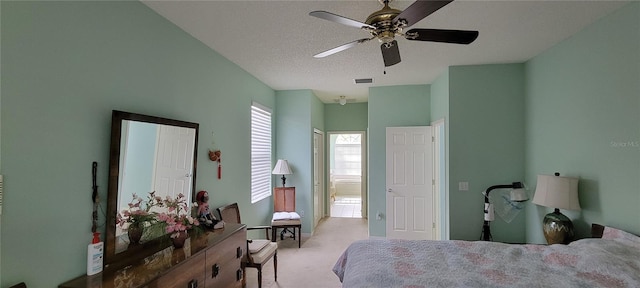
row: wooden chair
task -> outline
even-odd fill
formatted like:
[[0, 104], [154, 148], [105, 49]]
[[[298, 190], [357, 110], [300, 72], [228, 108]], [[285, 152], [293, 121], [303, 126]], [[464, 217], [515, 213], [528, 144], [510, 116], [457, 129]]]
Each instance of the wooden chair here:
[[[276, 237], [277, 231], [280, 227], [283, 229], [280, 234], [281, 241], [284, 239], [284, 234], [289, 231], [294, 239], [296, 238], [296, 228], [298, 229], [298, 233], [297, 233], [299, 248], [301, 247], [301, 222], [300, 215], [297, 214], [295, 210], [295, 187], [276, 187], [274, 190], [274, 217], [271, 224], [272, 232], [272, 236], [271, 240], [275, 242], [277, 241]], [[275, 214], [279, 212], [291, 212], [298, 219], [278, 219]], [[292, 231], [288, 230], [292, 229]]]
[[[247, 230], [256, 230], [265, 229], [265, 239], [247, 239], [247, 249], [248, 253], [245, 253], [245, 257], [242, 264], [243, 274], [245, 274], [245, 267], [250, 267], [257, 268], [258, 272], [258, 287], [262, 288], [262, 267], [273, 257], [274, 273], [274, 281], [277, 281], [277, 243], [271, 242], [269, 239], [269, 234], [270, 226], [258, 226], [254, 227], [248, 227]], [[237, 203], [233, 203], [216, 209], [220, 216], [221, 220], [227, 223], [241, 223], [239, 207]], [[243, 288], [246, 284], [246, 277], [243, 277]]]

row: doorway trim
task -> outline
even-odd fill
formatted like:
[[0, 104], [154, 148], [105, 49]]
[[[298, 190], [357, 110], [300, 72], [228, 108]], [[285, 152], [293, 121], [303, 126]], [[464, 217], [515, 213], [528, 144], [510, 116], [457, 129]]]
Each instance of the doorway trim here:
[[444, 118], [442, 118], [430, 123], [433, 128], [434, 146], [434, 191], [436, 215], [435, 222], [439, 229], [436, 229], [436, 239], [441, 240], [449, 240], [449, 202], [447, 166], [448, 166], [446, 150], [446, 123]]
[[[325, 147], [324, 132], [318, 129], [314, 128], [314, 137], [313, 144], [314, 142], [313, 169], [313, 194], [314, 204], [313, 223], [314, 229], [325, 216], [326, 204], [323, 196], [326, 190], [325, 187], [326, 171], [325, 167], [326, 159], [324, 155], [326, 150]], [[316, 189], [316, 182], [317, 181], [318, 186]], [[315, 140], [319, 137], [318, 141]], [[318, 218], [315, 218], [317, 214]]]
[[[367, 186], [368, 182], [367, 159], [368, 152], [367, 151], [367, 136], [366, 131], [326, 131], [326, 139], [325, 154], [326, 158], [325, 163], [330, 163], [331, 154], [327, 150], [331, 148], [331, 136], [338, 134], [359, 134], [361, 138], [361, 189], [360, 193], [361, 197], [361, 213], [363, 219], [368, 219], [368, 207]], [[325, 171], [326, 179], [324, 187], [328, 187], [325, 190], [325, 207], [325, 217], [330, 216], [330, 212], [331, 202], [329, 188], [330, 190], [330, 179], [329, 174], [330, 165], [325, 165]]]

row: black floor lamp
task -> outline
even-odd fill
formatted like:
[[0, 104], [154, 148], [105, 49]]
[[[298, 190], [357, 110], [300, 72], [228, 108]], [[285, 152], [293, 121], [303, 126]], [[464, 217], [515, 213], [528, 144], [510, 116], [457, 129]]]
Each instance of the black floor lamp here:
[[489, 201], [489, 194], [491, 190], [498, 189], [502, 189], [509, 188], [513, 189], [510, 193], [510, 201], [522, 202], [528, 200], [528, 198], [525, 191], [524, 186], [521, 182], [514, 182], [511, 184], [499, 185], [495, 185], [488, 188], [484, 193], [484, 222], [481, 237], [480, 239], [484, 241], [492, 241], [492, 235], [491, 235], [489, 222], [494, 221], [494, 216], [493, 205]]

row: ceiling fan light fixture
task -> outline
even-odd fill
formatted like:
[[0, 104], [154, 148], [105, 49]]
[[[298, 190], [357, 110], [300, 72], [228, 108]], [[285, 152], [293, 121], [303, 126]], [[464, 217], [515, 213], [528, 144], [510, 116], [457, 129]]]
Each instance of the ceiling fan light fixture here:
[[391, 31], [384, 31], [377, 35], [379, 42], [387, 44], [393, 42], [395, 36], [395, 32]]

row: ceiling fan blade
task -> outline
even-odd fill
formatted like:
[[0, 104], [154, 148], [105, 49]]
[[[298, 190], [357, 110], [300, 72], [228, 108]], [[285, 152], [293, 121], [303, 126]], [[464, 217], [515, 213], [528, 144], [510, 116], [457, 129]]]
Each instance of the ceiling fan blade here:
[[478, 31], [456, 30], [428, 29], [411, 29], [405, 33], [405, 37], [409, 40], [425, 41], [442, 42], [446, 43], [465, 44], [469, 44], [473, 42], [478, 36]]
[[382, 54], [385, 67], [388, 67], [397, 64], [401, 62], [397, 41], [395, 40], [389, 43], [383, 43], [381, 46]]
[[364, 23], [351, 19], [325, 11], [314, 11], [309, 13], [310, 16], [312, 16], [323, 19], [349, 26], [351, 26], [357, 28], [361, 28], [366, 27], [374, 29], [376, 28], [368, 24]]
[[411, 26], [424, 18], [429, 15], [453, 1], [454, 0], [435, 1], [417, 0], [393, 19], [394, 23], [402, 19], [406, 22], [406, 27]]
[[321, 58], [337, 53], [356, 46], [361, 43], [362, 43], [366, 42], [374, 38], [365, 38], [350, 42], [345, 44], [326, 51], [317, 54], [312, 57], [316, 58]]

